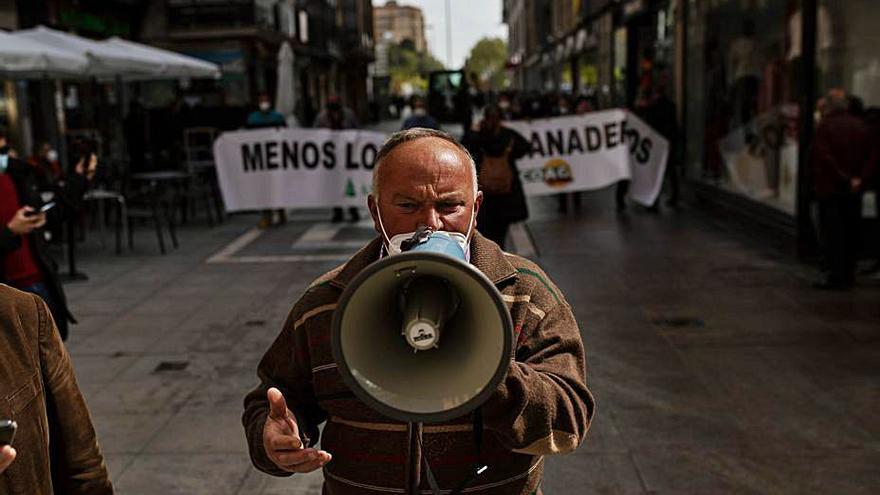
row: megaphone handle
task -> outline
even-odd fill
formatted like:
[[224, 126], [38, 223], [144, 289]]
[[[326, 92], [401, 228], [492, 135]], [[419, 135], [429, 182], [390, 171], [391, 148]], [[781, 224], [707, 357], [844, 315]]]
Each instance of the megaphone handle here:
[[[481, 452], [483, 433], [483, 420], [481, 408], [479, 407], [473, 412], [473, 429], [477, 461], [474, 466], [474, 472], [464, 479], [449, 495], [460, 495], [464, 489], [476, 481], [479, 476], [487, 470], [487, 466], [483, 464]], [[422, 445], [422, 423], [410, 423], [409, 427], [410, 435], [410, 456], [417, 456], [421, 458], [421, 462], [424, 466], [424, 472], [433, 495], [440, 495], [441, 491], [431, 469]], [[420, 482], [420, 467], [413, 462], [410, 467], [409, 493], [418, 494]]]
[[421, 477], [421, 460], [423, 456], [421, 439], [423, 427], [422, 423], [414, 423], [410, 422], [408, 426], [409, 439], [408, 462], [406, 474], [406, 493], [409, 495], [419, 495], [420, 491]]
[[463, 480], [449, 495], [460, 495], [464, 489], [476, 481], [479, 476], [488, 469], [487, 465], [483, 464], [481, 451], [483, 436], [483, 419], [481, 407], [477, 407], [473, 414], [473, 430], [476, 454], [477, 460], [474, 466], [474, 472], [468, 477]]

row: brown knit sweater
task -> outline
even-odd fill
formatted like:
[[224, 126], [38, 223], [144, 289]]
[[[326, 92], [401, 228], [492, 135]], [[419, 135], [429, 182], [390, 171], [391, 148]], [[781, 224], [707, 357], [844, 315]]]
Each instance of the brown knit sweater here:
[[[537, 265], [520, 257], [502, 252], [497, 245], [477, 234], [472, 242], [471, 263], [494, 283], [509, 306], [514, 326], [515, 352], [505, 380], [483, 406], [484, 430], [480, 459], [490, 468], [464, 491], [484, 495], [514, 495], [539, 493], [543, 467], [542, 456], [572, 452], [582, 443], [592, 418], [595, 402], [585, 383], [585, 356], [579, 329], [567, 302], [559, 290]], [[276, 476], [289, 476], [268, 459], [262, 444], [262, 429], [268, 413], [267, 389], [278, 386], [296, 416], [305, 444], [314, 446], [318, 440], [318, 425], [326, 421], [320, 447], [333, 455], [333, 460], [324, 467], [325, 494], [338, 495], [405, 492], [406, 467], [409, 459], [407, 425], [386, 418], [359, 401], [343, 383], [331, 353], [330, 338], [332, 316], [344, 288], [361, 270], [380, 257], [381, 239], [374, 240], [342, 266], [322, 276], [309, 287], [294, 306], [280, 335], [265, 354], [257, 371], [262, 383], [245, 398], [243, 419], [253, 463], [260, 470]], [[422, 449], [442, 490], [450, 490], [471, 472], [477, 457], [471, 416], [423, 427]], [[423, 475], [422, 493], [432, 493]]]

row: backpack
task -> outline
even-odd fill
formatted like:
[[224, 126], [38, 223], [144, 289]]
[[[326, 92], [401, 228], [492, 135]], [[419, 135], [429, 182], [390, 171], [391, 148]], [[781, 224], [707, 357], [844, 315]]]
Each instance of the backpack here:
[[508, 194], [512, 192], [513, 186], [514, 175], [509, 163], [509, 156], [513, 147], [512, 142], [500, 156], [489, 156], [484, 149], [479, 177], [479, 182], [481, 190], [489, 194]]

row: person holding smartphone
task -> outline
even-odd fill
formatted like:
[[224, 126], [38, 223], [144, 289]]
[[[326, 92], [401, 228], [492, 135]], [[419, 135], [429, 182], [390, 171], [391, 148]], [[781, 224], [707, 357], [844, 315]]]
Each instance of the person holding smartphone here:
[[0, 447], [0, 494], [45, 495], [61, 494], [76, 495], [112, 495], [113, 489], [105, 462], [87, 406], [78, 385], [72, 364], [45, 302], [35, 295], [0, 284], [0, 349], [4, 349], [0, 371], [0, 444], [11, 444]]
[[44, 206], [40, 193], [48, 189], [53, 191], [57, 201], [61, 201], [69, 211], [73, 211], [79, 203], [98, 164], [93, 149], [78, 145], [74, 168], [64, 181], [54, 184], [44, 183], [34, 167], [23, 161], [16, 159], [11, 152], [5, 131], [0, 128], [0, 281], [21, 290], [37, 294], [44, 299], [51, 311], [63, 340], [68, 337], [68, 324], [76, 322], [68, 308], [65, 295], [58, 276], [57, 265], [48, 252], [48, 245], [41, 229], [47, 223], [46, 212], [41, 210]]

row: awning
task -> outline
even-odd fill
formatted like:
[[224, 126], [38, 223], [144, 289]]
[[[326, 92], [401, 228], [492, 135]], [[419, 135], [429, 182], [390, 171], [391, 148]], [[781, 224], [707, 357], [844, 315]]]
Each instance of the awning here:
[[168, 50], [126, 40], [117, 37], [113, 37], [99, 43], [115, 48], [119, 48], [137, 54], [145, 59], [151, 60], [162, 67], [161, 72], [148, 75], [132, 75], [126, 79], [187, 78], [219, 78], [221, 74], [220, 69], [217, 64]]
[[130, 77], [160, 74], [164, 67], [153, 60], [142, 55], [123, 48], [80, 37], [72, 34], [48, 28], [44, 26], [38, 26], [34, 28], [15, 32], [11, 36], [27, 40], [74, 55], [83, 56], [89, 61], [81, 76], [102, 77]]
[[83, 55], [62, 50], [0, 31], [0, 74], [15, 77], [52, 77], [78, 75], [85, 71], [89, 62]]

